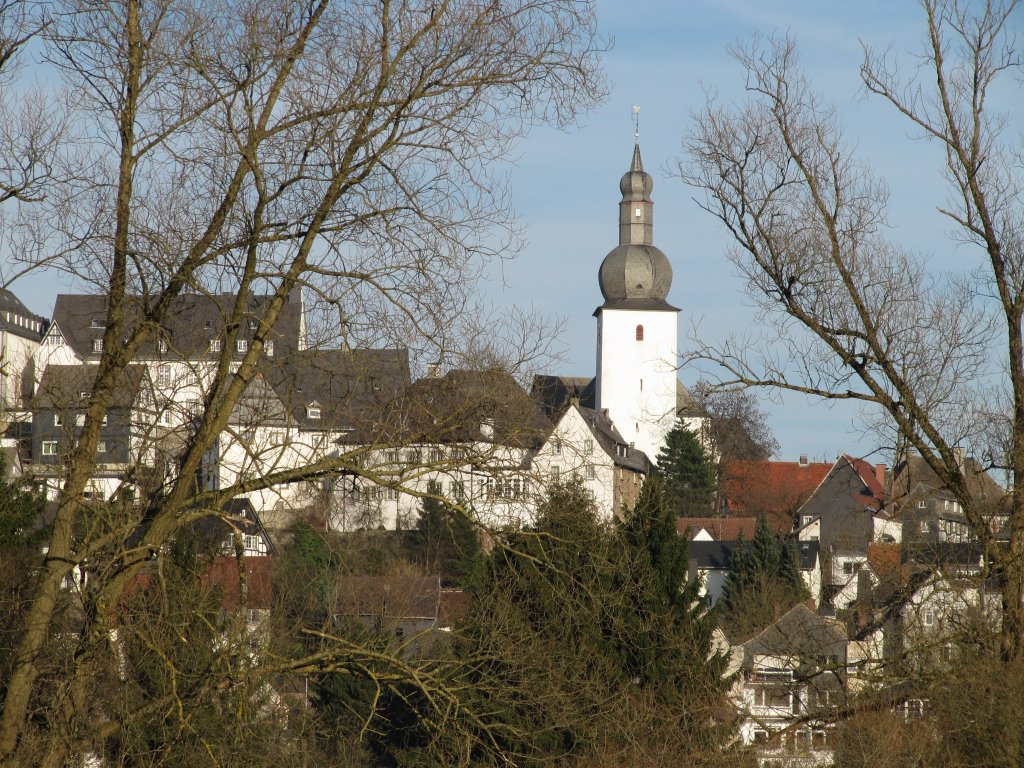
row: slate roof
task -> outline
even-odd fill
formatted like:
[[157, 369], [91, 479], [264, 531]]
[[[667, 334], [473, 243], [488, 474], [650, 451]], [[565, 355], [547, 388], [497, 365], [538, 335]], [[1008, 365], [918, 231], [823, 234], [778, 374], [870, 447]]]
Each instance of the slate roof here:
[[[232, 293], [209, 295], [188, 294], [179, 296], [172, 304], [162, 325], [161, 335], [154, 334], [139, 351], [138, 358], [197, 359], [222, 353], [209, 353], [210, 340], [224, 337], [226, 319], [232, 314], [237, 295]], [[100, 353], [93, 351], [93, 341], [104, 337], [107, 311], [107, 296], [80, 294], [59, 294], [55, 302], [53, 318], [65, 340], [83, 360], [98, 359]], [[285, 356], [298, 350], [302, 308], [301, 302], [293, 301], [285, 305], [268, 340], [273, 340], [275, 357]], [[251, 324], [266, 313], [272, 296], [251, 294], [247, 297], [245, 315], [237, 337], [243, 340], [251, 340], [255, 330]], [[130, 295], [125, 304], [125, 328], [134, 327], [143, 315], [143, 298]], [[162, 340], [167, 346], [166, 352], [161, 352], [159, 345]], [[243, 353], [232, 350], [232, 354], [240, 357]]]
[[[746, 546], [750, 545], [750, 540], [734, 541], [689, 541], [688, 546], [689, 560], [699, 568], [713, 570], [728, 569], [734, 551], [740, 546]], [[805, 570], [812, 570], [817, 562], [819, 553], [819, 541], [798, 541], [797, 546], [800, 562], [800, 569]]]
[[[895, 465], [891, 476], [889, 493], [898, 505], [912, 503], [929, 496], [949, 493], [937, 476], [921, 455], [913, 454]], [[963, 468], [969, 491], [976, 501], [982, 504], [989, 503], [994, 507], [1002, 503], [1007, 497], [1006, 491], [988, 474], [977, 460], [972, 457], [966, 457], [963, 461]]]
[[439, 576], [416, 577], [404, 576], [340, 576], [336, 582], [335, 614], [340, 616], [373, 617], [385, 620], [420, 619], [439, 619], [442, 593]]
[[[40, 341], [48, 324], [47, 319], [31, 312], [10, 290], [0, 288], [0, 331], [4, 331], [36, 342]], [[21, 318], [23, 322], [19, 323], [17, 318]]]
[[404, 397], [382, 413], [379, 433], [387, 439], [437, 444], [480, 442], [531, 449], [540, 445], [553, 426], [542, 410], [510, 374], [500, 370], [452, 370], [443, 376], [422, 378], [413, 383]]
[[812, 463], [765, 461], [734, 461], [723, 464], [720, 496], [722, 507], [731, 514], [741, 513], [748, 515], [761, 513], [766, 515], [770, 526], [779, 534], [792, 530], [795, 512], [811, 495], [832, 469], [833, 463]]
[[573, 377], [546, 375], [535, 375], [532, 382], [530, 394], [539, 404], [547, 417], [557, 421], [569, 406], [572, 399], [578, 399], [582, 408], [594, 409], [596, 405], [596, 379], [592, 377]]
[[[34, 411], [56, 409], [83, 408], [85, 404], [81, 393], [91, 393], [98, 369], [97, 365], [48, 365], [45, 371], [35, 396], [30, 403], [30, 409]], [[109, 407], [131, 407], [136, 399], [146, 372], [145, 365], [128, 365], [120, 374], [115, 385], [114, 393]]]
[[[307, 349], [268, 362], [263, 374], [284, 404], [295, 423], [307, 430], [370, 429], [374, 420], [378, 420], [383, 407], [395, 401], [406, 392], [410, 381], [408, 351], [404, 349], [371, 349], [349, 350]], [[314, 401], [320, 409], [320, 418], [311, 417], [308, 408]]]
[[[222, 507], [223, 517], [212, 514], [197, 521], [192, 527], [204, 542], [215, 549], [219, 549], [220, 545], [233, 529], [237, 528], [242, 535], [259, 535], [266, 541], [269, 554], [276, 555], [276, 549], [250, 499], [242, 497], [227, 500]], [[230, 518], [230, 522], [224, 518]]]
[[799, 603], [773, 624], [742, 644], [746, 662], [751, 663], [753, 655], [791, 656], [807, 659], [816, 659], [828, 654], [828, 650], [839, 645], [845, 646], [847, 635], [838, 623], [817, 615], [803, 603]]
[[749, 542], [753, 537], [756, 530], [757, 518], [753, 517], [733, 517], [729, 518], [715, 517], [680, 517], [676, 519], [677, 531], [680, 535], [685, 535], [689, 540], [703, 529], [707, 531], [715, 541], [735, 541], [741, 537]]
[[601, 412], [580, 406], [578, 411], [597, 439], [600, 446], [613, 460], [616, 465], [622, 466], [645, 474], [649, 472], [651, 467], [650, 461], [644, 452], [629, 445], [617, 430], [609, 417]]

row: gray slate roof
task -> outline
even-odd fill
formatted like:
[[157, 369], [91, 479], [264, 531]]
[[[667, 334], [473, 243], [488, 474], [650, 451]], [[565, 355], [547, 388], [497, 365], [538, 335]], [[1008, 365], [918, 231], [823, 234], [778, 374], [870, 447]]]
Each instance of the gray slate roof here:
[[[41, 339], [47, 327], [48, 322], [46, 318], [33, 313], [9, 290], [0, 288], [0, 330], [37, 342]], [[38, 327], [26, 327], [25, 322], [36, 325]], [[20, 316], [22, 323], [17, 322]]]
[[[207, 356], [211, 339], [224, 338], [225, 320], [233, 311], [236, 294], [197, 295], [187, 294], [178, 297], [172, 304], [162, 325], [162, 335], [151, 337], [139, 352], [139, 358], [197, 359]], [[104, 338], [108, 299], [104, 296], [77, 294], [62, 294], [57, 296], [54, 308], [53, 319], [68, 344], [82, 359], [97, 359], [100, 353], [93, 351], [93, 340]], [[301, 303], [296, 301], [285, 305], [270, 337], [275, 342], [274, 356], [285, 356], [297, 350], [299, 342], [301, 311]], [[245, 315], [238, 336], [242, 340], [251, 340], [255, 330], [251, 324], [266, 313], [271, 296], [251, 294], [247, 297]], [[128, 298], [125, 309], [126, 327], [134, 327], [143, 315], [143, 298], [135, 296]], [[166, 352], [161, 352], [159, 345], [162, 340], [167, 346]]]
[[[93, 365], [48, 365], [35, 395], [30, 404], [30, 409], [34, 411], [83, 408], [95, 381], [99, 366]], [[146, 372], [145, 365], [129, 365], [119, 375], [110, 404], [111, 408], [132, 407]]]

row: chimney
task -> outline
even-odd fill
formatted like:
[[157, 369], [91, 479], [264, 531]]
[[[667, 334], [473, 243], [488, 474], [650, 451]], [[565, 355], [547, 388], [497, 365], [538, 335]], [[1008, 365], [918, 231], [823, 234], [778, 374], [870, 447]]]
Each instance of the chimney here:
[[875, 476], [879, 484], [884, 490], [885, 486], [886, 464], [882, 463], [880, 464], [876, 464], [874, 469], [875, 471]]
[[964, 448], [958, 446], [953, 449], [954, 456], [957, 464], [958, 469], [963, 470], [964, 466]]
[[809, 465], [808, 456], [804, 454], [799, 456], [799, 465], [804, 467]]

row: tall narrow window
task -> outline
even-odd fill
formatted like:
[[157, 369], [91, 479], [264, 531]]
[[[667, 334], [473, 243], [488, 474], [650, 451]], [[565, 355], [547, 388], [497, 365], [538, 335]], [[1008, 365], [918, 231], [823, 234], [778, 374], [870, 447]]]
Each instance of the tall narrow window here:
[[644, 330], [643, 325], [637, 325], [635, 332], [636, 341], [644, 341]]

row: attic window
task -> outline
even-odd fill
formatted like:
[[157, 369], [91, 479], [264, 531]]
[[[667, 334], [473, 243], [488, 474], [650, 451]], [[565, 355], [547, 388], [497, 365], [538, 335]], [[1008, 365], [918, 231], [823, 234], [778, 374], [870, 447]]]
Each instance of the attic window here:
[[204, 328], [207, 329], [211, 329], [212, 327], [212, 320], [208, 319], [204, 321]]
[[95, 318], [93, 318], [90, 323], [90, 327], [95, 328], [100, 328], [105, 327], [102, 320]]
[[321, 408], [319, 404], [315, 401], [307, 405], [306, 412], [308, 419], [315, 419], [319, 420], [321, 417]]
[[635, 331], [635, 335], [636, 341], [644, 341], [644, 329], [642, 324], [637, 324]]
[[92, 339], [92, 351], [95, 353], [101, 353], [103, 350], [103, 339]]

